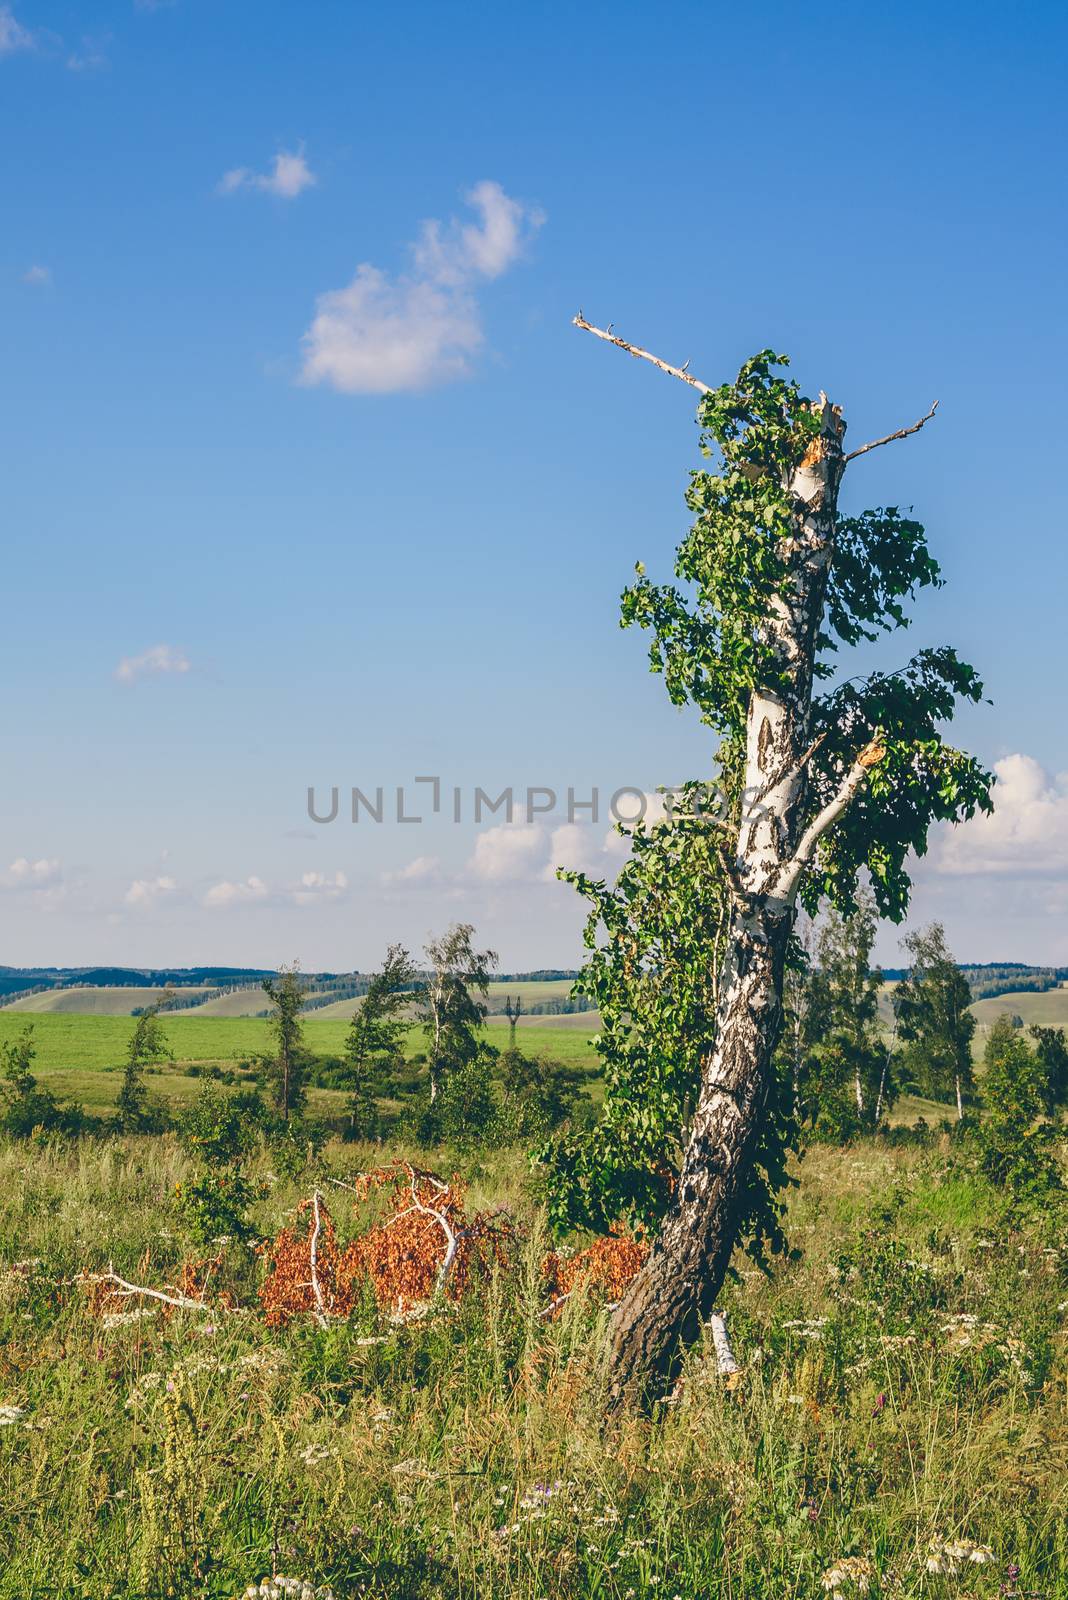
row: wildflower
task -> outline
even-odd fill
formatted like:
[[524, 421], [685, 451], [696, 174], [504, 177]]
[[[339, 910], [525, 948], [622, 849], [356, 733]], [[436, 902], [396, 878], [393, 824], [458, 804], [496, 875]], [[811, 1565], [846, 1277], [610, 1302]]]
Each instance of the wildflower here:
[[821, 1577], [821, 1585], [826, 1592], [834, 1594], [841, 1588], [851, 1587], [858, 1593], [866, 1593], [870, 1587], [874, 1572], [871, 1562], [864, 1557], [851, 1556], [839, 1558]]
[[0, 1426], [12, 1425], [18, 1423], [26, 1414], [26, 1408], [11, 1404], [1, 1404], [0, 1409]]
[[310, 1582], [296, 1578], [279, 1576], [269, 1579], [265, 1578], [258, 1584], [252, 1584], [245, 1591], [244, 1600], [333, 1600], [333, 1594], [328, 1586], [317, 1587]]
[[101, 1326], [105, 1329], [111, 1329], [129, 1323], [155, 1317], [156, 1313], [155, 1308], [140, 1308], [122, 1312], [112, 1312], [104, 1314], [101, 1320]]
[[301, 1460], [307, 1465], [313, 1465], [334, 1457], [338, 1454], [336, 1448], [328, 1445], [313, 1444], [308, 1445], [299, 1454]]
[[967, 1539], [951, 1541], [932, 1540], [925, 1570], [933, 1574], [955, 1575], [964, 1563], [984, 1565], [994, 1560], [994, 1554], [991, 1548]]

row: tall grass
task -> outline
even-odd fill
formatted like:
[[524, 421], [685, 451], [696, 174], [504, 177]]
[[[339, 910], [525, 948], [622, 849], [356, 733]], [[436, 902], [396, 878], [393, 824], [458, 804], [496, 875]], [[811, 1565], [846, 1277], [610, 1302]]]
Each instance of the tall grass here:
[[[1068, 1594], [1066, 1253], [1041, 1222], [1007, 1224], [997, 1195], [940, 1154], [869, 1148], [815, 1151], [802, 1162], [789, 1227], [801, 1255], [769, 1281], [744, 1268], [725, 1301], [742, 1380], [726, 1385], [707, 1350], [696, 1350], [675, 1402], [604, 1432], [601, 1420], [603, 1310], [577, 1296], [549, 1319], [539, 1264], [547, 1246], [522, 1160], [503, 1155], [469, 1167], [473, 1203], [510, 1204], [527, 1231], [511, 1267], [461, 1303], [396, 1327], [367, 1300], [345, 1324], [267, 1330], [256, 1310], [257, 1259], [232, 1244], [212, 1287], [218, 1314], [156, 1311], [120, 1322], [91, 1314], [77, 1272], [109, 1265], [138, 1283], [170, 1283], [184, 1254], [169, 1199], [189, 1164], [170, 1139], [0, 1150], [0, 1406], [0, 1574], [0, 1597], [236, 1596], [266, 1573], [294, 1573], [345, 1597], [601, 1597], [610, 1600], [821, 1596], [823, 1576], [845, 1555], [871, 1595]], [[259, 1158], [259, 1232], [272, 1235], [314, 1184], [382, 1158], [332, 1145], [315, 1171], [285, 1180]], [[955, 1574], [927, 1572], [932, 1543], [959, 1538], [992, 1548], [990, 1563], [965, 1562]], [[348, 1195], [331, 1203], [342, 1237], [362, 1224]]]

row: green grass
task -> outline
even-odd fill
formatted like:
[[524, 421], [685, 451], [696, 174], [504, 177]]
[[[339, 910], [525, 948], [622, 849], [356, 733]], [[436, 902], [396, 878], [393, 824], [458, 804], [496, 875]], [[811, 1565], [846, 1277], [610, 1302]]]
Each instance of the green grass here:
[[[269, 1330], [257, 1309], [258, 1260], [231, 1244], [211, 1280], [214, 1313], [167, 1313], [148, 1300], [140, 1318], [109, 1323], [92, 1313], [76, 1274], [108, 1267], [151, 1287], [172, 1283], [188, 1246], [170, 1205], [175, 1185], [193, 1174], [170, 1137], [52, 1147], [0, 1146], [0, 1403], [15, 1410], [0, 1431], [0, 1597], [4, 1600], [233, 1600], [272, 1568], [332, 1587], [340, 1600], [824, 1600], [823, 1573], [845, 1555], [871, 1564], [870, 1600], [971, 1600], [1068, 1594], [1066, 1254], [1060, 1231], [1007, 1221], [998, 1194], [939, 1155], [879, 1148], [815, 1149], [800, 1165], [787, 1225], [799, 1257], [767, 1281], [740, 1258], [741, 1278], [723, 1299], [743, 1378], [726, 1388], [704, 1346], [692, 1353], [678, 1403], [602, 1431], [599, 1355], [605, 1338], [599, 1308], [576, 1295], [557, 1320], [547, 1318], [539, 1265], [546, 1243], [520, 1151], [471, 1161], [473, 1205], [507, 1205], [523, 1230], [509, 1269], [461, 1303], [399, 1326], [366, 1302], [347, 1323]], [[352, 1196], [328, 1183], [382, 1159], [383, 1152], [334, 1145], [297, 1177], [278, 1176], [264, 1152], [249, 1169], [262, 1191], [251, 1220], [272, 1235], [315, 1187], [326, 1191], [342, 1239], [367, 1226]], [[993, 1560], [943, 1579], [925, 1571], [931, 1540], [968, 1539], [991, 1548]]]
[[[33, 1069], [42, 1087], [97, 1114], [114, 1106], [133, 1021], [125, 1016], [54, 1013], [24, 1014], [5, 1007], [0, 1010], [0, 1043], [17, 1038], [31, 1023], [37, 1053]], [[151, 1092], [181, 1107], [196, 1095], [202, 1079], [186, 1075], [188, 1065], [232, 1067], [270, 1049], [270, 1034], [265, 1019], [203, 1016], [181, 1012], [164, 1016], [165, 1029], [175, 1060], [150, 1077]], [[518, 1041], [526, 1051], [545, 1053], [569, 1065], [595, 1069], [596, 1056], [586, 1041], [596, 1022], [584, 1030], [539, 1029], [521, 1022]], [[323, 1019], [314, 1013], [305, 1023], [305, 1040], [314, 1054], [321, 1057], [342, 1055], [349, 1023], [342, 1019]], [[340, 1092], [314, 1089], [309, 1096], [312, 1112], [336, 1110], [343, 1098]], [[483, 1033], [488, 1042], [502, 1049], [508, 1045], [508, 1023], [490, 1018]], [[409, 1058], [425, 1050], [425, 1037], [420, 1027], [412, 1026], [405, 1044]]]

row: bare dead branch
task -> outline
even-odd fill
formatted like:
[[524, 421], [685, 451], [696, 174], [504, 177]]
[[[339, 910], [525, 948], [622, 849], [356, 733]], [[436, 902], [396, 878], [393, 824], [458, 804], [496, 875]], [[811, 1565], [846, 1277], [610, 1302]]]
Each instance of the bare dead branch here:
[[132, 1284], [118, 1276], [112, 1269], [105, 1273], [86, 1272], [79, 1274], [79, 1281], [105, 1283], [113, 1286], [110, 1292], [117, 1300], [137, 1296], [151, 1298], [180, 1309], [208, 1312], [216, 1309], [206, 1302], [182, 1295], [171, 1294], [148, 1287]]
[[938, 408], [939, 403], [936, 399], [927, 413], [916, 422], [910, 426], [902, 428], [886, 436], [865, 444], [844, 457], [845, 464], [872, 450], [887, 444], [907, 437], [919, 431], [927, 422], [933, 418]]
[[612, 324], [606, 329], [599, 328], [587, 321], [580, 312], [573, 320], [573, 325], [591, 333], [623, 350], [634, 357], [646, 360], [662, 371], [683, 381], [703, 394], [711, 393], [712, 389], [687, 371], [688, 361], [680, 368], [667, 363], [646, 350], [631, 344], [612, 332]]
[[321, 1327], [326, 1327], [328, 1323], [324, 1299], [317, 1272], [318, 1243], [321, 1230], [321, 1213], [320, 1206], [321, 1196], [319, 1191], [315, 1191], [312, 1200], [314, 1223], [310, 1239], [309, 1256], [311, 1285], [316, 1301], [316, 1319]]
[[719, 1376], [727, 1376], [740, 1370], [731, 1348], [728, 1337], [725, 1316], [721, 1313], [713, 1312], [709, 1320]]

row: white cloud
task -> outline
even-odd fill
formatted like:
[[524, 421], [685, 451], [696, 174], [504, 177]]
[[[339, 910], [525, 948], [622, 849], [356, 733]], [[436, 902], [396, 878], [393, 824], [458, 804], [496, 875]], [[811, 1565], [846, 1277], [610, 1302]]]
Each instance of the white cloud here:
[[543, 861], [546, 845], [546, 830], [540, 825], [527, 825], [519, 821], [490, 828], [477, 836], [473, 853], [467, 863], [467, 872], [478, 880], [491, 882], [514, 881], [537, 876]]
[[218, 192], [226, 196], [248, 187], [286, 199], [294, 199], [308, 188], [317, 185], [318, 179], [308, 165], [302, 150], [295, 152], [281, 151], [275, 156], [272, 168], [266, 173], [257, 173], [247, 168], [235, 168], [225, 173], [218, 185]]
[[264, 881], [255, 875], [251, 875], [240, 883], [224, 880], [213, 885], [204, 896], [204, 906], [211, 908], [224, 908], [266, 901], [269, 895], [268, 887]]
[[994, 814], [980, 815], [946, 832], [936, 862], [937, 871], [956, 876], [999, 875], [1055, 877], [1068, 874], [1068, 772], [1051, 777], [1033, 757], [1015, 753], [994, 764], [997, 781], [993, 792]]
[[31, 862], [28, 858], [20, 857], [11, 863], [6, 874], [0, 879], [0, 887], [10, 890], [39, 891], [56, 887], [62, 880], [62, 867], [59, 858], [42, 858]]
[[337, 871], [332, 875], [315, 870], [303, 873], [298, 882], [285, 888], [272, 890], [263, 879], [253, 874], [240, 881], [222, 880], [209, 888], [203, 898], [204, 907], [223, 909], [252, 905], [282, 907], [295, 905], [302, 906], [337, 900], [346, 896], [349, 886], [348, 879], [344, 871]]
[[331, 877], [317, 871], [310, 871], [303, 874], [298, 885], [291, 892], [291, 896], [295, 903], [301, 905], [314, 903], [326, 899], [331, 900], [341, 898], [349, 888], [346, 874], [340, 870]]
[[603, 837], [588, 823], [568, 823], [554, 829], [550, 840], [548, 861], [544, 868], [543, 876], [548, 880], [554, 880], [558, 868], [584, 872], [595, 878], [614, 877], [629, 852], [629, 840], [612, 827]]
[[32, 49], [34, 45], [34, 38], [30, 31], [19, 23], [8, 5], [0, 5], [0, 57], [20, 51]]
[[145, 676], [164, 674], [187, 674], [191, 669], [191, 664], [183, 651], [166, 644], [159, 644], [148, 649], [139, 655], [122, 658], [115, 671], [115, 677], [121, 682], [132, 683]]
[[44, 287], [50, 285], [52, 281], [51, 269], [38, 263], [30, 266], [22, 276], [22, 283], [32, 287]]
[[437, 880], [440, 875], [440, 860], [435, 856], [420, 856], [415, 858], [400, 869], [381, 874], [381, 882], [385, 884], [406, 883], [429, 883]]
[[176, 891], [177, 885], [175, 880], [168, 876], [158, 876], [153, 879], [137, 879], [131, 883], [124, 897], [125, 905], [136, 908], [145, 908], [151, 906], [160, 898]]
[[510, 198], [496, 182], [482, 181], [464, 197], [480, 217], [477, 223], [427, 221], [413, 250], [413, 271], [393, 277], [371, 264], [361, 262], [347, 287], [322, 293], [316, 301], [316, 315], [303, 340], [304, 356], [301, 381], [309, 385], [324, 383], [343, 393], [384, 393], [423, 389], [464, 376], [470, 369], [469, 359], [484, 343], [480, 312], [473, 290], [478, 281], [499, 277], [517, 258], [528, 235], [544, 221], [543, 215]]

